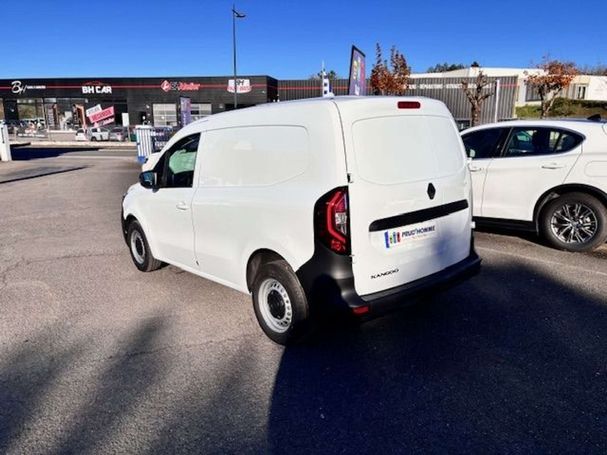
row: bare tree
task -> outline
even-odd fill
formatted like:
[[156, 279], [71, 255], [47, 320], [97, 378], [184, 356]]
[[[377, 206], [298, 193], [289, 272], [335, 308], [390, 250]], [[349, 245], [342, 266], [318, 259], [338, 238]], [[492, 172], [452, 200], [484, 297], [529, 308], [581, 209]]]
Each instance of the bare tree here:
[[544, 57], [543, 62], [536, 67], [544, 71], [540, 74], [527, 75], [527, 84], [528, 88], [535, 89], [540, 97], [541, 107], [541, 118], [545, 118], [552, 107], [556, 99], [563, 89], [569, 86], [578, 73], [575, 64], [570, 62], [563, 62], [556, 60], [549, 60], [548, 57]]
[[410, 69], [403, 54], [401, 53], [393, 46], [391, 50], [390, 63], [389, 66], [387, 60], [383, 59], [381, 47], [378, 43], [376, 46], [376, 61], [371, 72], [371, 85], [375, 94], [386, 95], [402, 95], [406, 91], [409, 81]]
[[471, 127], [479, 124], [483, 104], [485, 100], [494, 94], [494, 92], [485, 90], [492, 84], [484, 73], [480, 70], [474, 83], [470, 85], [469, 81], [463, 80], [462, 79], [461, 86], [471, 106]]

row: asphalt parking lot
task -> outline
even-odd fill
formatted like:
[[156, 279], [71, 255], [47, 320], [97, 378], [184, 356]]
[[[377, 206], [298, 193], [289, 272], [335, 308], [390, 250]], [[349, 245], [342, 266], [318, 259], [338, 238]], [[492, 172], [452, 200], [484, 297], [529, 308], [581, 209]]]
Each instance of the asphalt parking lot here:
[[335, 453], [414, 452], [607, 453], [607, 247], [591, 254], [573, 254], [547, 249], [532, 238], [504, 232], [478, 232], [475, 241], [484, 262], [481, 274], [451, 290], [423, 300], [413, 307], [355, 328], [337, 330], [308, 345], [284, 348], [269, 341], [257, 326], [249, 297], [170, 266], [146, 275], [135, 270], [120, 233], [120, 196], [136, 178], [139, 169], [130, 153], [38, 153], [34, 160], [0, 164], [0, 453], [284, 453]]

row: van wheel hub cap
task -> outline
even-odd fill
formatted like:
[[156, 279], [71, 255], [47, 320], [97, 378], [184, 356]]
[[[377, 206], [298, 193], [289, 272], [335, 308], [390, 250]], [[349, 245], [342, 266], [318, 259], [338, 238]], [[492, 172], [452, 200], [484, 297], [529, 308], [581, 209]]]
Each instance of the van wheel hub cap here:
[[131, 250], [134, 257], [138, 264], [142, 264], [145, 260], [145, 248], [142, 236], [138, 231], [133, 231], [131, 238]]
[[551, 219], [551, 228], [554, 235], [563, 242], [568, 244], [577, 243], [585, 243], [591, 240], [596, 234], [598, 230], [598, 221], [595, 212], [587, 206], [581, 203], [574, 203], [572, 204], [565, 204], [554, 212]]
[[259, 290], [259, 307], [262, 318], [273, 331], [280, 333], [286, 332], [289, 328], [292, 322], [292, 305], [288, 293], [282, 284], [274, 279], [270, 278], [263, 281]]

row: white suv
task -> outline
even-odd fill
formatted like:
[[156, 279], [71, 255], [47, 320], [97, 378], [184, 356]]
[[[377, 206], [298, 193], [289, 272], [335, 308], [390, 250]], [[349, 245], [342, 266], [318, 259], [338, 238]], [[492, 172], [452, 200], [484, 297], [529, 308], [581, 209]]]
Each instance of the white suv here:
[[462, 134], [463, 139], [470, 162], [469, 166], [472, 176], [474, 200], [473, 215], [480, 224], [501, 224], [509, 227], [528, 229], [539, 233], [554, 247], [570, 251], [589, 251], [604, 243], [607, 237], [607, 122], [587, 120], [537, 120], [533, 121], [513, 121], [483, 125], [466, 130]]
[[110, 133], [109, 129], [94, 127], [96, 128], [91, 128], [89, 132], [91, 141], [109, 141], [110, 137]]
[[409, 295], [469, 276], [479, 269], [480, 261], [472, 245], [470, 198], [471, 186], [463, 145], [451, 115], [443, 103], [424, 98], [348, 97], [269, 104], [215, 115], [186, 126], [171, 139], [160, 153], [152, 154], [137, 183], [125, 194], [122, 217], [123, 231], [135, 266], [142, 271], [152, 271], [165, 262], [251, 295], [258, 322], [270, 339], [284, 344], [308, 333], [320, 314], [335, 308], [360, 319], [380, 313], [390, 306], [405, 304]]

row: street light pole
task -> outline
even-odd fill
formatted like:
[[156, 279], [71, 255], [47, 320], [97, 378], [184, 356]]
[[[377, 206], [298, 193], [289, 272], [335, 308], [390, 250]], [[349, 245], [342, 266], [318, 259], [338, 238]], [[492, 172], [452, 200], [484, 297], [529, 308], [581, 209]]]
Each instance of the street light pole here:
[[237, 80], [236, 47], [236, 19], [244, 18], [246, 14], [239, 13], [235, 8], [235, 4], [233, 4], [233, 10], [232, 8], [233, 18], [233, 63], [234, 83], [233, 87], [234, 91], [234, 109], [238, 108], [237, 107]]

